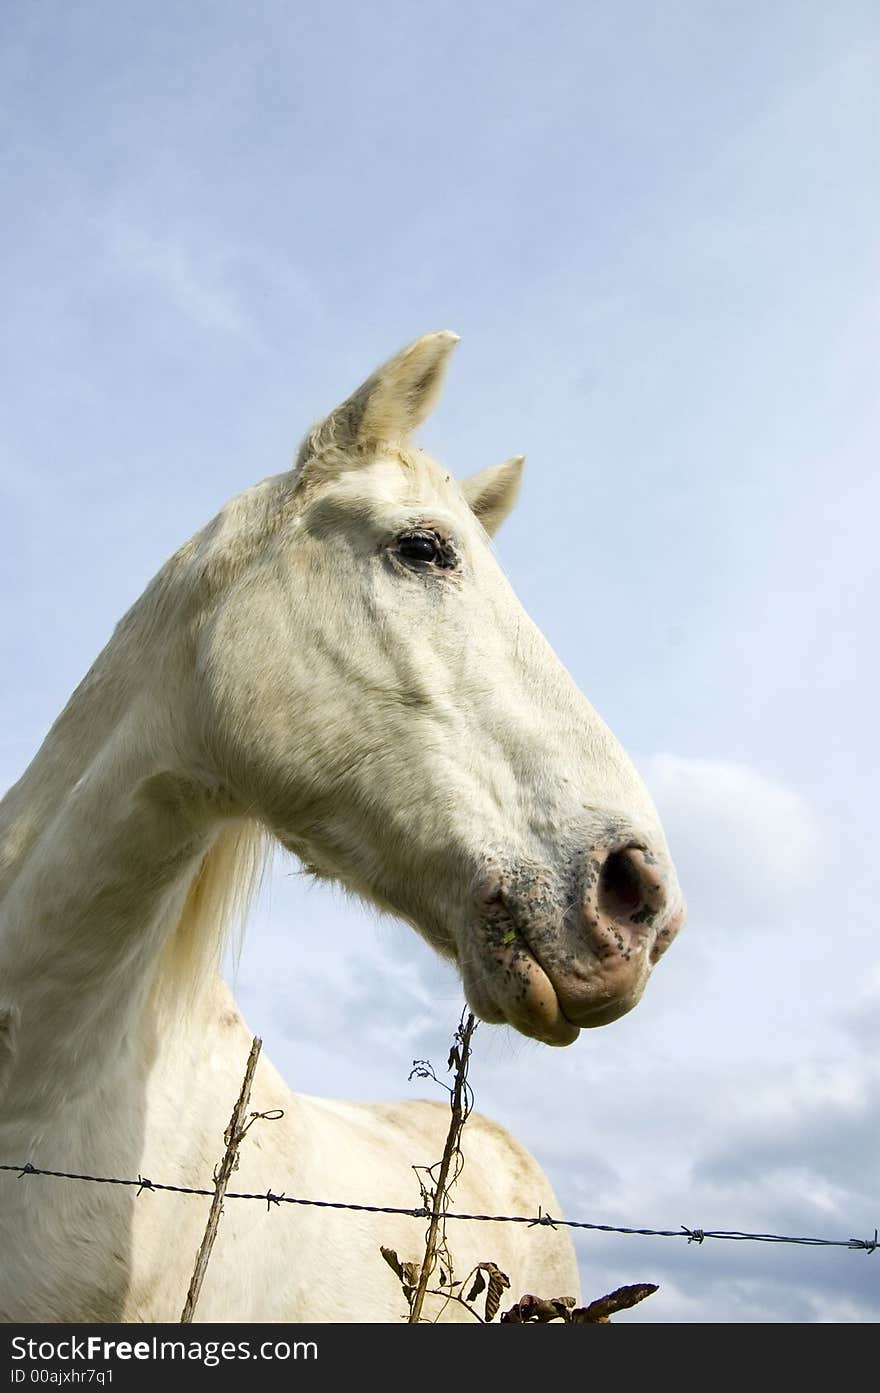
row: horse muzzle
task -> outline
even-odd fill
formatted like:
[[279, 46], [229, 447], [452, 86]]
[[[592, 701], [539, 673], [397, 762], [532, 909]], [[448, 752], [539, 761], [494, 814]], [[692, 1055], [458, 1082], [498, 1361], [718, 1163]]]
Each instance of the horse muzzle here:
[[639, 1002], [652, 969], [685, 921], [685, 908], [668, 854], [651, 850], [643, 841], [594, 846], [576, 869], [574, 881], [534, 867], [492, 865], [481, 879], [478, 895], [479, 918], [459, 959], [469, 1002], [477, 1014], [487, 1021], [508, 1023], [527, 1035], [558, 1046], [574, 1042], [581, 1029], [610, 1024]]

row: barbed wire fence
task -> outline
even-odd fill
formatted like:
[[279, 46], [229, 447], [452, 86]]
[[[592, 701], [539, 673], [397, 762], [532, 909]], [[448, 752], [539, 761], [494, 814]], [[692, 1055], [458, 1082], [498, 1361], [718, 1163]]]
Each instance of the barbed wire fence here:
[[[694, 1228], [681, 1225], [677, 1228], [630, 1227], [554, 1217], [548, 1214], [525, 1215], [474, 1214], [450, 1211], [446, 1217], [453, 1220], [478, 1222], [526, 1224], [531, 1227], [539, 1225], [637, 1236], [687, 1239], [691, 1243], [701, 1243], [705, 1240], [727, 1240], [842, 1248], [873, 1253], [880, 1245], [877, 1228], [871, 1238], [836, 1239]], [[0, 1171], [16, 1173], [19, 1178], [38, 1176], [136, 1188], [139, 1194], [144, 1190], [212, 1198], [216, 1192], [213, 1188], [188, 1187], [156, 1181], [139, 1175], [135, 1178], [97, 1176], [42, 1168], [26, 1164], [0, 1164]], [[226, 1189], [224, 1199], [262, 1201], [267, 1207], [289, 1205], [405, 1216], [417, 1219], [430, 1219], [430, 1210], [423, 1205], [411, 1208], [353, 1203], [292, 1196], [282, 1192], [237, 1192]], [[262, 1118], [263, 1113], [251, 1114], [253, 1121]]]
[[[429, 1268], [433, 1265], [438, 1247], [438, 1223], [447, 1221], [522, 1225], [646, 1237], [681, 1239], [699, 1245], [711, 1240], [843, 1249], [871, 1254], [880, 1246], [877, 1227], [871, 1237], [830, 1238], [703, 1228], [682, 1224], [674, 1228], [624, 1226], [583, 1219], [563, 1219], [542, 1211], [529, 1215], [463, 1213], [450, 1208], [450, 1191], [463, 1165], [459, 1142], [473, 1099], [466, 1081], [474, 1021], [463, 1013], [449, 1059], [449, 1069], [456, 1067], [453, 1086], [441, 1083], [428, 1061], [416, 1060], [410, 1075], [433, 1079], [450, 1093], [452, 1120], [443, 1158], [432, 1167], [414, 1166], [421, 1190], [422, 1204], [413, 1207], [358, 1203], [293, 1195], [282, 1191], [249, 1192], [228, 1189], [230, 1179], [238, 1164], [238, 1151], [249, 1129], [258, 1121], [274, 1121], [284, 1116], [281, 1109], [247, 1112], [251, 1086], [262, 1044], [258, 1036], [253, 1039], [239, 1095], [224, 1137], [226, 1149], [215, 1171], [213, 1187], [189, 1186], [156, 1180], [138, 1173], [137, 1177], [101, 1176], [38, 1166], [29, 1161], [0, 1163], [0, 1172], [13, 1173], [20, 1180], [41, 1177], [85, 1183], [133, 1188], [139, 1197], [145, 1192], [210, 1198], [212, 1202], [205, 1232], [197, 1257], [181, 1322], [191, 1322], [226, 1200], [262, 1202], [268, 1210], [286, 1205], [332, 1210], [408, 1217], [429, 1221], [425, 1257], [418, 1271], [411, 1271], [412, 1284], [397, 1272], [417, 1319], [422, 1303], [411, 1300], [418, 1289], [424, 1298]], [[524, 1310], [523, 1319], [571, 1318], [558, 1308], [555, 1314], [529, 1315], [523, 1302], [548, 1307], [561, 1304], [526, 1297], [512, 1311]], [[387, 1262], [395, 1267], [396, 1254], [382, 1250]], [[435, 1295], [464, 1302], [445, 1291]], [[467, 1094], [466, 1105], [462, 1106], [463, 1089]], [[603, 1314], [586, 1319], [607, 1319]], [[425, 1184], [423, 1174], [434, 1184]]]

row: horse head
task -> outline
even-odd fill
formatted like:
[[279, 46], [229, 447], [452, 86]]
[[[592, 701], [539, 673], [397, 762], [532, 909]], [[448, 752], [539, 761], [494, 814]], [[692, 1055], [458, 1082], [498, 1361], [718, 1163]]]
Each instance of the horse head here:
[[656, 810], [635, 768], [516, 599], [493, 554], [490, 538], [516, 500], [523, 462], [518, 456], [459, 483], [411, 440], [436, 400], [456, 335], [442, 331], [418, 339], [378, 370], [306, 437], [293, 471], [266, 481], [231, 503], [193, 545], [202, 602], [195, 634], [193, 703], [201, 758], [237, 813], [256, 817], [310, 868], [407, 921], [441, 953], [457, 962], [474, 1012], [554, 1045], [572, 1043], [581, 1028], [609, 1023], [637, 1004], [653, 966], [683, 923], [684, 904]]

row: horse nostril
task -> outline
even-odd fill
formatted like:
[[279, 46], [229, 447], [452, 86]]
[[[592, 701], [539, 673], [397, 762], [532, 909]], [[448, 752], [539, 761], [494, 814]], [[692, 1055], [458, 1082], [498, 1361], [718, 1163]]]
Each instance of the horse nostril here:
[[646, 906], [653, 910], [657, 909], [658, 878], [651, 871], [640, 848], [628, 847], [611, 853], [601, 867], [598, 890], [598, 902], [600, 910], [612, 919], [633, 918]]

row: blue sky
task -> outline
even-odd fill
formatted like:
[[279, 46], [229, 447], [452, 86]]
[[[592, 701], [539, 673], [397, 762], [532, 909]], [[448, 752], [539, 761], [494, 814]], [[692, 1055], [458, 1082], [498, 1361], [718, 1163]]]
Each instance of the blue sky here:
[[[878, 14], [872, 3], [465, 4], [91, 3], [7, 3], [0, 18], [0, 171], [5, 192], [0, 465], [3, 595], [0, 776], [15, 779], [120, 615], [170, 552], [236, 491], [286, 466], [304, 429], [406, 340], [443, 326], [462, 334], [444, 398], [422, 441], [460, 475], [522, 451], [528, 459], [522, 503], [498, 538], [498, 555], [524, 604], [642, 769], [660, 805], [692, 912], [637, 1012], [559, 1055], [484, 1026], [473, 1076], [480, 1105], [530, 1142], [572, 1214], [607, 1222], [863, 1235], [879, 1222], [876, 1046], [880, 969], [873, 905], [876, 744], [878, 217]], [[456, 982], [411, 934], [298, 877], [281, 860], [246, 939], [237, 985], [249, 1021], [294, 1088], [362, 1097], [403, 1095], [414, 1055], [442, 1058], [459, 1009]], [[607, 1237], [582, 1243], [585, 1290], [594, 1296], [616, 1282], [659, 1280], [662, 1290], [628, 1320], [877, 1320], [880, 1304], [875, 1267], [859, 1254]]]

